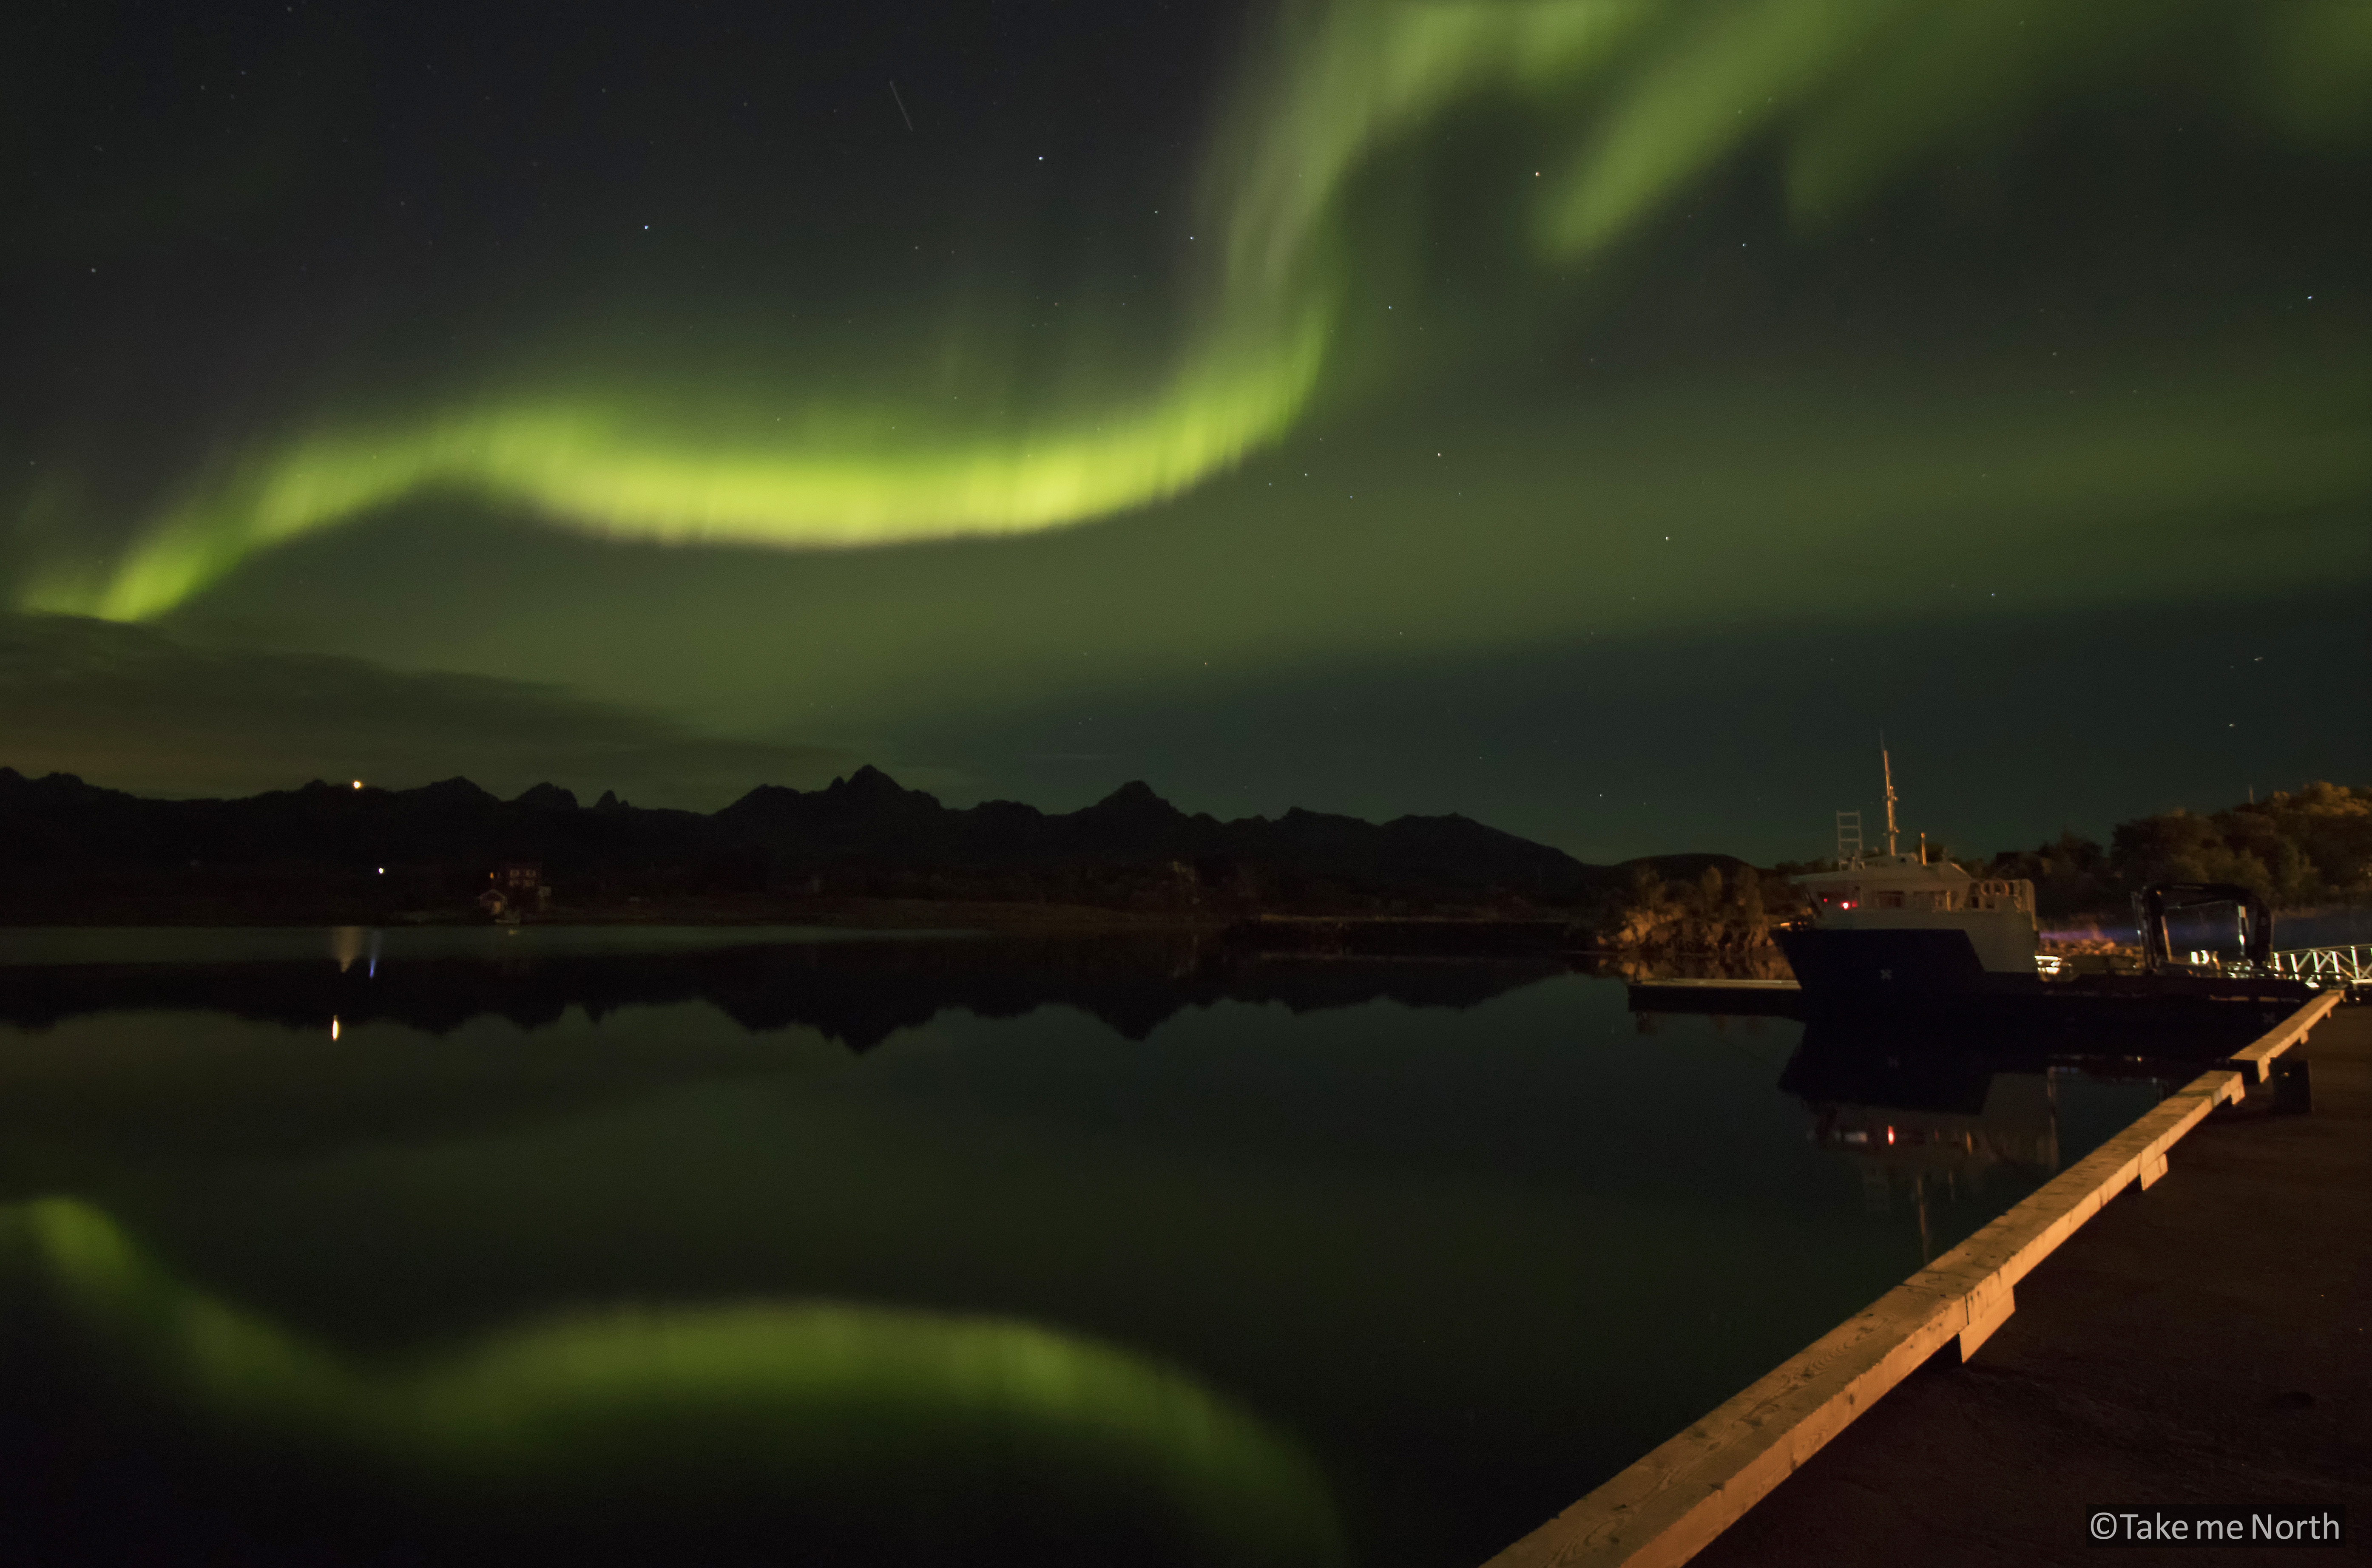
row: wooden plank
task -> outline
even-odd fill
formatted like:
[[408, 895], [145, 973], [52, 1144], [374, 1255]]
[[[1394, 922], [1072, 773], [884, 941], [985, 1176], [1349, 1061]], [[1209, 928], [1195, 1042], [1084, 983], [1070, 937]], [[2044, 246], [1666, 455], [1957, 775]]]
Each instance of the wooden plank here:
[[1491, 1560], [1485, 1568], [1560, 1568], [1585, 1563], [1651, 1568], [1683, 1563], [1932, 1354], [1956, 1339], [1964, 1360], [2015, 1311], [2015, 1284], [2127, 1185], [2153, 1183], [2167, 1169], [2167, 1151], [2220, 1103], [2246, 1094], [2242, 1073], [2221, 1068], [2201, 1075], [1927, 1268]]
[[2328, 990], [2231, 1058], [2233, 1062], [2256, 1083], [2268, 1079], [2274, 1058], [2304, 1040], [2312, 1027], [2338, 1006], [2344, 993], [2341, 988]]
[[1645, 980], [1629, 982], [1634, 989], [1645, 991], [1748, 990], [1760, 991], [1794, 991], [1801, 989], [1800, 982], [1791, 979], [1677, 979]]
[[1826, 1443], [1871, 1401], [1914, 1369], [1965, 1326], [1952, 1303], [1907, 1287], [1899, 1287], [1494, 1559], [1495, 1568], [1536, 1568], [1580, 1562], [1673, 1563], [1683, 1562]]
[[2014, 1290], [2006, 1283], [1968, 1297], [1970, 1320], [1958, 1338], [1958, 1351], [1960, 1361], [1965, 1364], [2001, 1324], [2006, 1321], [2015, 1310]]

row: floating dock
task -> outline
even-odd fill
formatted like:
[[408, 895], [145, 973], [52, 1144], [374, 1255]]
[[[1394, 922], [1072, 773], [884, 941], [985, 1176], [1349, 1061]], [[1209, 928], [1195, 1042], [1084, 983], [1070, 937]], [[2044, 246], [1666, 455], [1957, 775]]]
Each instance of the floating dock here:
[[1675, 979], [1629, 982], [1628, 1004], [1634, 1013], [1700, 1013], [1758, 1016], [1798, 1016], [1804, 1005], [1801, 984], [1793, 979]]

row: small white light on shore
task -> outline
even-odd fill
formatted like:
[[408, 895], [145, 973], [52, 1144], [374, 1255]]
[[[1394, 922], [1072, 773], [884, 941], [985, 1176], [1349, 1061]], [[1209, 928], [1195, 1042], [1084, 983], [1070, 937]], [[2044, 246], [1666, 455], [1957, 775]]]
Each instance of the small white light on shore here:
[[363, 787], [363, 782], [357, 779], [352, 782], [352, 788], [358, 791]]
[[331, 1038], [334, 1041], [340, 1038], [340, 1022], [338, 1018], [333, 1016], [331, 1027]]

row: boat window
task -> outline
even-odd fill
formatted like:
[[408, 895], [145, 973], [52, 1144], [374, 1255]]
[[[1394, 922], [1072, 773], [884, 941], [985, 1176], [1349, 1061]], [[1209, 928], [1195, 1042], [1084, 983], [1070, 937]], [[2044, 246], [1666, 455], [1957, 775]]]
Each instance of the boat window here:
[[1877, 897], [1878, 908], [1903, 908], [1905, 903], [1904, 894], [1899, 892], [1880, 892]]

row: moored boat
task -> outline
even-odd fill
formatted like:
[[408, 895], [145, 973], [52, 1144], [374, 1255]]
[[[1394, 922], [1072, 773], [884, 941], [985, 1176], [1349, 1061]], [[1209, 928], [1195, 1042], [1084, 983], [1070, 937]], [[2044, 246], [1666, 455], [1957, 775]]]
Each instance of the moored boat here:
[[2024, 1014], [2039, 1004], [2057, 1012], [2089, 1013], [2101, 1003], [2123, 1019], [2135, 1019], [2134, 1003], [2167, 1002], [2184, 1014], [2200, 1002], [2294, 1006], [2311, 993], [2306, 985], [2264, 972], [2271, 918], [2251, 893], [2230, 888], [2188, 889], [2238, 903], [2244, 956], [2236, 965], [2174, 963], [2164, 927], [2162, 889], [2145, 892], [2145, 968], [2142, 972], [2077, 974], [2042, 948], [2031, 881], [1982, 877], [1927, 850], [1923, 837], [1917, 854], [1901, 854], [1889, 756], [1881, 749], [1886, 791], [1885, 852], [1865, 853], [1856, 813], [1840, 813], [1836, 869], [1799, 877], [1809, 912], [1774, 934], [1800, 984], [1803, 1005], [1813, 1008], [1953, 1005], [1990, 1013], [2003, 1007]]
[[1931, 858], [1923, 840], [1917, 855], [1901, 854], [1889, 756], [1881, 749], [1886, 788], [1886, 852], [1864, 854], [1856, 813], [1841, 813], [1837, 869], [1796, 878], [1810, 906], [1808, 915], [1779, 929], [1776, 937], [1808, 997], [1932, 998], [1966, 994], [2033, 994], [2057, 961], [2041, 953], [2033, 887], [2029, 880], [1982, 878], [1940, 855]]

